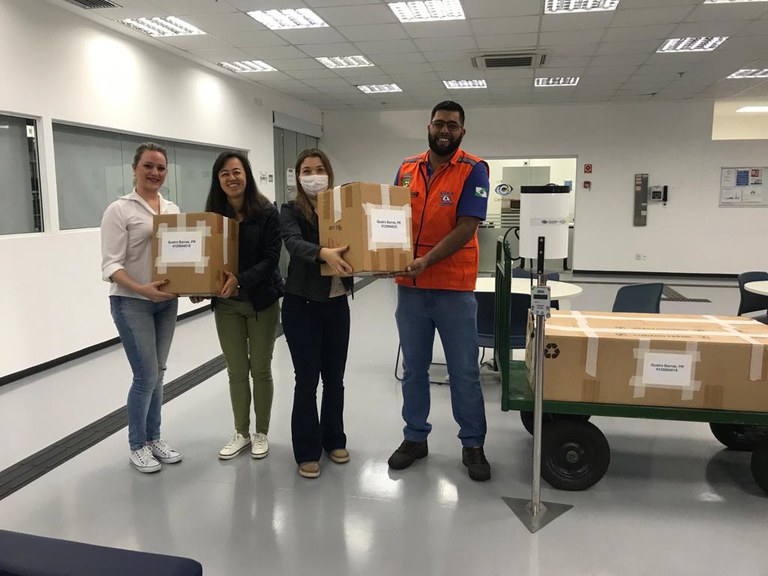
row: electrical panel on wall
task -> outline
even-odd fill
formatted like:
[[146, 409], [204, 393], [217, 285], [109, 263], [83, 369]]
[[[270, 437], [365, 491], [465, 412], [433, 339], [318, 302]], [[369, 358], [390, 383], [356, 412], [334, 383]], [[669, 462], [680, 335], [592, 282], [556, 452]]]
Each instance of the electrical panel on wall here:
[[634, 217], [633, 226], [646, 226], [647, 218], [648, 196], [648, 174], [635, 174], [634, 189]]

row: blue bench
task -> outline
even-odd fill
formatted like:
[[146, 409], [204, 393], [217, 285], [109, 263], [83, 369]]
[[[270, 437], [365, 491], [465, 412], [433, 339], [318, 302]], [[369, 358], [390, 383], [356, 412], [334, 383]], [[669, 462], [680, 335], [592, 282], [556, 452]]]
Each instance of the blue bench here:
[[203, 576], [202, 566], [192, 559], [112, 548], [0, 530], [0, 576], [55, 576], [68, 575], [89, 576]]

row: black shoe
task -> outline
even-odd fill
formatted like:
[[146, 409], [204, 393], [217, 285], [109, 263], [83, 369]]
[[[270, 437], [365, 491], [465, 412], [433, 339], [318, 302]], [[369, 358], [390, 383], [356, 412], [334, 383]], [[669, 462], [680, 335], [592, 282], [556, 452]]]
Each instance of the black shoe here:
[[418, 459], [426, 457], [428, 453], [428, 448], [427, 441], [419, 442], [404, 440], [398, 448], [390, 457], [388, 463], [390, 468], [398, 470], [407, 468], [411, 465]]
[[484, 454], [483, 446], [479, 447], [463, 447], [462, 452], [462, 462], [467, 467], [470, 478], [476, 481], [488, 481], [491, 477], [491, 470], [490, 465]]

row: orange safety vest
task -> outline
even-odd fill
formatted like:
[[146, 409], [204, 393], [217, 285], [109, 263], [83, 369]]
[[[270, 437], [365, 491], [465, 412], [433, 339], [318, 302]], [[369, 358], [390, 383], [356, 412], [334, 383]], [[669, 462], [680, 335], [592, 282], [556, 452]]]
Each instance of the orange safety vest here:
[[[414, 258], [422, 257], [455, 228], [457, 220], [457, 206], [465, 182], [475, 165], [480, 162], [487, 166], [483, 160], [457, 149], [450, 161], [440, 166], [428, 180], [427, 175], [427, 166], [430, 152], [404, 159], [398, 172], [397, 185], [409, 187], [411, 191], [412, 225]], [[404, 286], [422, 288], [474, 291], [479, 265], [479, 254], [477, 233], [472, 239], [455, 253], [427, 268], [416, 279], [399, 277], [395, 281]]]

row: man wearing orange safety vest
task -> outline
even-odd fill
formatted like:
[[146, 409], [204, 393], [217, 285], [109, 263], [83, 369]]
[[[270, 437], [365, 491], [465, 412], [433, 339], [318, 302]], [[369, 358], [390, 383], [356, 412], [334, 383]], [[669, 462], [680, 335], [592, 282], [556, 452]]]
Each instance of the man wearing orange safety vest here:
[[453, 414], [460, 428], [458, 436], [462, 444], [462, 460], [473, 480], [482, 481], [490, 479], [491, 471], [483, 449], [486, 432], [486, 422], [478, 359], [479, 345], [476, 326], [476, 303], [474, 291], [478, 270], [477, 226], [485, 219], [489, 186], [489, 170], [486, 162], [461, 150], [459, 146], [464, 135], [464, 110], [456, 102], [447, 101], [436, 104], [427, 127], [429, 150], [423, 154], [405, 159], [398, 170], [395, 184], [411, 188], [411, 198], [414, 259], [403, 274], [397, 277], [398, 299], [396, 318], [403, 355], [403, 398], [404, 440], [388, 460], [389, 468], [404, 469], [428, 454], [427, 438], [432, 426], [427, 420], [430, 408], [429, 367], [431, 363], [435, 328], [439, 333], [447, 361]]

